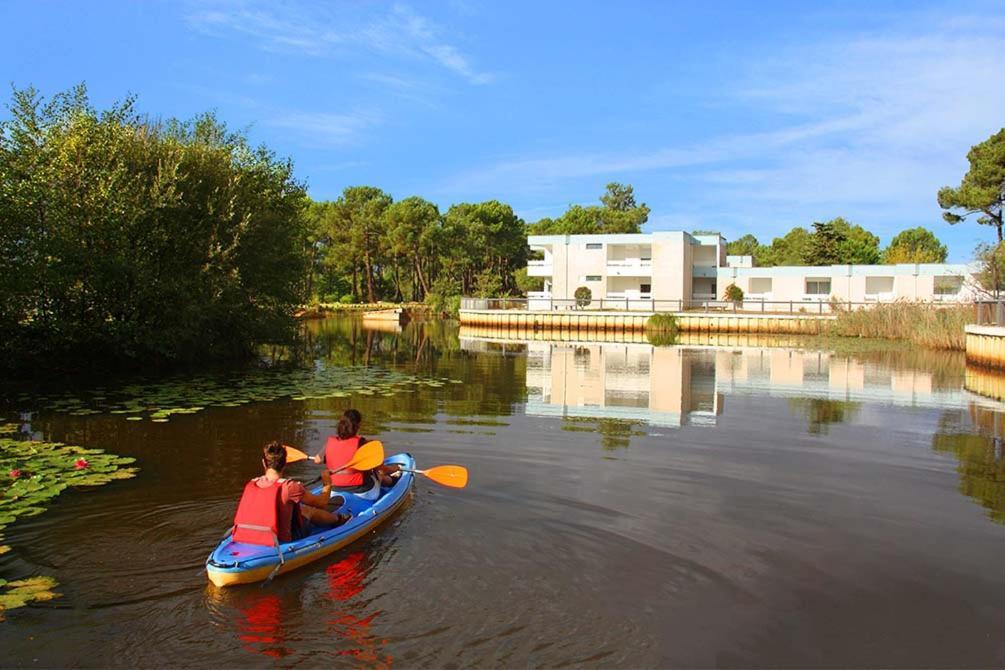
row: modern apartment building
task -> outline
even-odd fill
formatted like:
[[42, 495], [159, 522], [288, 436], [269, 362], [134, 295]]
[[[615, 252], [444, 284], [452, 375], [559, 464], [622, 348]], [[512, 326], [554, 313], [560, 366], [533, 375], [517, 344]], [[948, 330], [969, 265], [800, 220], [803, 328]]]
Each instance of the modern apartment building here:
[[544, 257], [528, 263], [528, 275], [544, 278], [544, 291], [531, 294], [532, 307], [542, 307], [550, 301], [572, 300], [577, 287], [589, 287], [593, 299], [636, 301], [633, 307], [642, 309], [645, 300], [696, 302], [721, 300], [727, 285], [734, 284], [744, 292], [745, 300], [810, 303], [828, 302], [834, 299], [859, 303], [896, 300], [953, 301], [972, 299], [976, 291], [972, 267], [965, 264], [925, 264], [753, 267], [750, 257], [726, 255], [726, 240], [720, 235], [692, 235], [682, 231], [641, 234], [528, 236], [530, 250], [540, 252]]

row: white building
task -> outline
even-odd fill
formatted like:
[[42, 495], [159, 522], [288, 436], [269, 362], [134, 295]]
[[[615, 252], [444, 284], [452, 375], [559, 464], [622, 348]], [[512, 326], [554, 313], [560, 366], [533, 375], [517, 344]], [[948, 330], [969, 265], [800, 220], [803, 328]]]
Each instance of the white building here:
[[655, 303], [655, 309], [668, 309], [672, 300], [686, 305], [722, 299], [727, 285], [734, 284], [741, 289], [747, 302], [812, 303], [814, 308], [834, 300], [859, 303], [904, 299], [915, 301], [955, 301], [973, 299], [976, 287], [971, 266], [964, 264], [926, 264], [753, 267], [750, 256], [726, 256], [726, 240], [720, 235], [691, 235], [685, 232], [658, 232], [646, 234], [528, 236], [530, 249], [543, 254], [543, 259], [528, 262], [528, 275], [544, 278], [544, 292], [531, 293], [532, 308], [543, 309], [573, 300], [577, 287], [589, 287], [593, 301], [624, 301], [628, 309], [646, 309]]

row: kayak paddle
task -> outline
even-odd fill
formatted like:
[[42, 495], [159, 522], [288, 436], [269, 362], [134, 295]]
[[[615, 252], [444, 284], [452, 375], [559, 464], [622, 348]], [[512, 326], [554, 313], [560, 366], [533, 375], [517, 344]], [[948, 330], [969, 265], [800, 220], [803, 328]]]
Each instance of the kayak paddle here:
[[401, 471], [422, 474], [435, 482], [445, 486], [456, 488], [465, 488], [468, 478], [468, 473], [466, 468], [456, 465], [442, 465], [423, 470], [400, 468]]
[[287, 464], [311, 458], [305, 452], [290, 446], [284, 445], [287, 452]]
[[[344, 466], [333, 472], [339, 472], [343, 470], [352, 469], [363, 471], [372, 469], [382, 464], [384, 459], [384, 452], [382, 443], [376, 440], [365, 443]], [[284, 445], [287, 451], [287, 464], [309, 459], [309, 455], [302, 451], [290, 446]]]
[[366, 471], [371, 470], [383, 464], [384, 460], [384, 451], [382, 442], [375, 440], [369, 441], [357, 449], [353, 457], [343, 466], [337, 470], [332, 471], [333, 474], [339, 472], [350, 469], [354, 469], [360, 471]]

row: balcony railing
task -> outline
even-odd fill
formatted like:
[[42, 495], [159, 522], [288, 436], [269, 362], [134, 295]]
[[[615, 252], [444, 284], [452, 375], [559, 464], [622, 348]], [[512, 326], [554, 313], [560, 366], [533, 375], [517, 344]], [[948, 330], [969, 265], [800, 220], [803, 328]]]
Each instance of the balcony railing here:
[[528, 276], [551, 276], [553, 269], [553, 265], [551, 260], [529, 260], [527, 266], [528, 272]]
[[[839, 311], [853, 310], [874, 307], [879, 304], [889, 304], [897, 301], [879, 301], [857, 302], [805, 297], [801, 300], [769, 300], [749, 297], [737, 302], [703, 298], [699, 294], [688, 300], [663, 300], [650, 298], [651, 294], [643, 294], [638, 297], [630, 296], [608, 297], [585, 300], [553, 298], [548, 292], [534, 292], [527, 298], [462, 298], [461, 309], [470, 310], [515, 310], [556, 311], [569, 310], [670, 312], [703, 311], [764, 314], [829, 314]], [[978, 303], [978, 312], [983, 309], [983, 322], [1005, 322], [1005, 308]], [[938, 306], [946, 305], [947, 301], [937, 300], [928, 303]], [[954, 301], [963, 304], [974, 304], [968, 302]], [[979, 313], [978, 322], [982, 321]]]
[[650, 276], [652, 272], [652, 261], [648, 259], [625, 259], [611, 260], [609, 259], [606, 264], [608, 276]]

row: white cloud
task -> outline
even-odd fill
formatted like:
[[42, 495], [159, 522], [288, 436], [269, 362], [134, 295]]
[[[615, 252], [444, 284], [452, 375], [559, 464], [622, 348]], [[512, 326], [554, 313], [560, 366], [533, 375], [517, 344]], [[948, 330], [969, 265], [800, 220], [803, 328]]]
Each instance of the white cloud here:
[[217, 37], [232, 36], [254, 37], [256, 46], [271, 51], [294, 51], [317, 57], [336, 55], [339, 48], [361, 48], [376, 53], [436, 64], [474, 85], [492, 82], [493, 75], [478, 69], [458, 46], [447, 41], [442, 28], [406, 5], [396, 4], [390, 11], [375, 15], [361, 16], [357, 5], [336, 10], [313, 4], [285, 3], [280, 7], [258, 0], [218, 0], [208, 7], [203, 3], [192, 6], [186, 17], [189, 26], [194, 30]]
[[724, 102], [775, 125], [769, 132], [719, 134], [703, 142], [673, 144], [649, 150], [601, 152], [585, 150], [554, 156], [508, 157], [449, 178], [443, 190], [527, 193], [551, 199], [573, 181], [585, 178], [658, 181], [666, 173], [666, 183], [686, 184], [692, 211], [653, 211], [654, 228], [676, 222], [693, 222], [697, 213], [714, 227], [754, 222], [781, 232], [784, 225], [807, 225], [813, 218], [858, 212], [869, 215], [865, 223], [881, 233], [910, 221], [938, 226], [939, 214], [934, 195], [940, 185], [958, 183], [967, 166], [965, 158], [968, 148], [1004, 126], [1005, 91], [1002, 74], [1005, 63], [1005, 36], [1002, 18], [938, 17], [901, 16], [883, 33], [778, 48], [740, 67], [738, 87], [723, 91]]
[[376, 112], [360, 112], [342, 114], [326, 113], [310, 113], [300, 112], [275, 116], [267, 121], [268, 125], [292, 130], [303, 141], [313, 145], [339, 145], [348, 144], [358, 140], [360, 132], [380, 122], [380, 117]]

